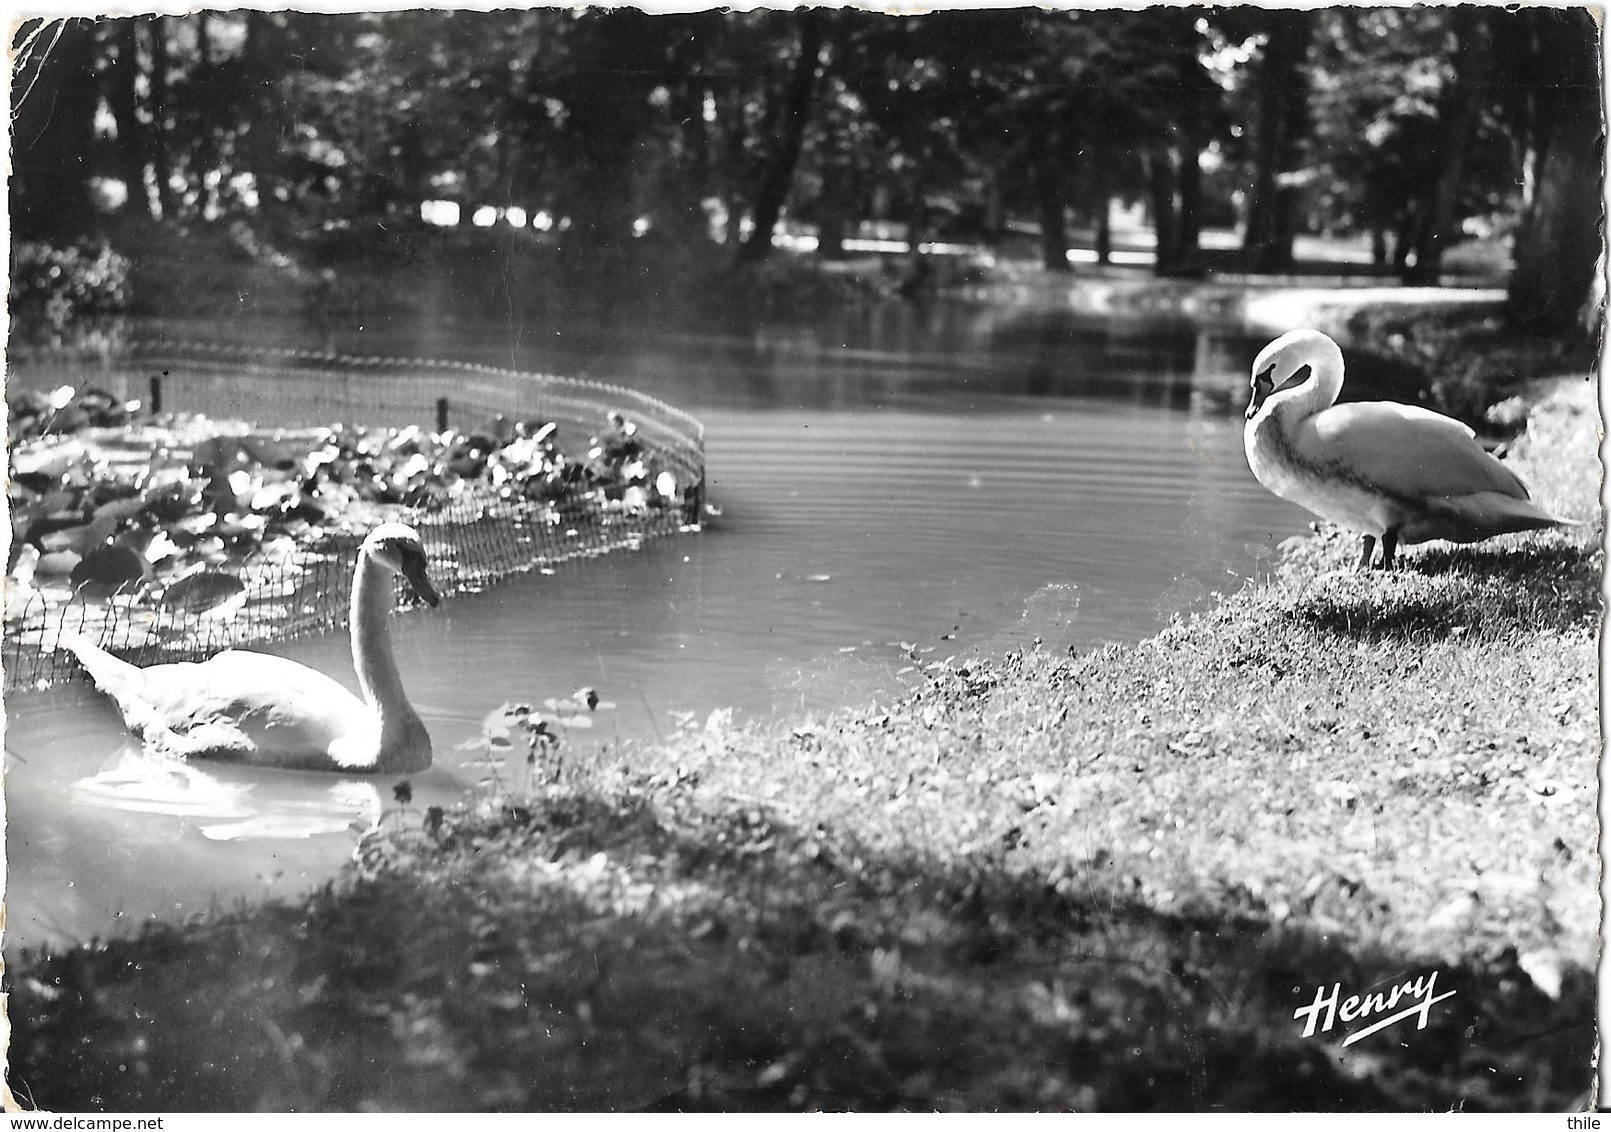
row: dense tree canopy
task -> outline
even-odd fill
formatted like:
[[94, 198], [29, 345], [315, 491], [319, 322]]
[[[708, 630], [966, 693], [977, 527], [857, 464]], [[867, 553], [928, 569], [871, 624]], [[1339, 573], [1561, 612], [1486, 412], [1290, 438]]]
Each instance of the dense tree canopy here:
[[[1251, 8], [951, 11], [904, 17], [831, 9], [653, 15], [630, 9], [427, 11], [342, 15], [250, 11], [23, 23], [14, 32], [12, 227], [19, 238], [68, 239], [130, 220], [243, 220], [261, 231], [312, 232], [418, 215], [424, 200], [512, 211], [566, 247], [598, 251], [654, 232], [677, 241], [723, 241], [740, 260], [768, 256], [780, 222], [816, 232], [822, 254], [835, 255], [859, 222], [887, 221], [919, 240], [947, 233], [988, 241], [1014, 226], [1037, 232], [1046, 266], [1067, 270], [1071, 225], [1090, 225], [1105, 259], [1112, 202], [1142, 206], [1156, 232], [1158, 271], [1289, 270], [1300, 232], [1369, 233], [1381, 267], [1411, 279], [1436, 279], [1446, 250], [1467, 234], [1517, 235], [1515, 317], [1540, 330], [1570, 322], [1589, 293], [1599, 241], [1600, 84], [1597, 28], [1586, 9], [1478, 6], [1285, 10]], [[1242, 253], [1215, 262], [1199, 244], [1206, 223], [1239, 228]]]

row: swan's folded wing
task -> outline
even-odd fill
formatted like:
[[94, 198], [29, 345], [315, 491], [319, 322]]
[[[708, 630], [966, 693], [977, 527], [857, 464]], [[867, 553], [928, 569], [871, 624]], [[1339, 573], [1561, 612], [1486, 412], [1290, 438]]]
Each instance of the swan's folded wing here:
[[1424, 500], [1494, 492], [1519, 499], [1528, 499], [1528, 489], [1513, 472], [1484, 450], [1467, 426], [1453, 419], [1422, 408], [1387, 402], [1364, 402], [1333, 406], [1316, 415], [1307, 427], [1306, 455], [1318, 462], [1340, 468], [1392, 494]]
[[170, 729], [180, 734], [204, 727], [215, 731], [220, 724], [239, 732], [242, 747], [262, 753], [320, 751], [374, 714], [349, 690], [329, 676], [285, 658], [243, 650], [226, 650], [203, 662], [163, 665], [142, 670], [142, 698]]

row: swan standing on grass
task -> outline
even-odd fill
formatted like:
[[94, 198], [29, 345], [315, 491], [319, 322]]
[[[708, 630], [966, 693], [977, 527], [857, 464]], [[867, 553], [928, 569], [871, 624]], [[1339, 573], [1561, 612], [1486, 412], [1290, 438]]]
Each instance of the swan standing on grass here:
[[232, 648], [199, 663], [175, 663], [139, 668], [113, 656], [82, 637], [64, 635], [61, 643], [73, 651], [98, 685], [116, 701], [127, 725], [151, 751], [181, 757], [213, 757], [281, 767], [361, 773], [408, 773], [423, 770], [433, 762], [430, 736], [405, 694], [393, 656], [388, 622], [393, 605], [393, 575], [402, 575], [422, 599], [434, 607], [441, 601], [427, 574], [427, 561], [418, 533], [401, 523], [385, 523], [372, 530], [360, 549], [352, 589], [350, 615], [353, 659], [363, 699], [324, 673], [278, 656]]
[[1284, 334], [1261, 350], [1252, 367], [1252, 395], [1246, 414], [1244, 446], [1252, 474], [1270, 491], [1326, 519], [1362, 533], [1363, 551], [1357, 568], [1368, 569], [1377, 538], [1382, 542], [1381, 568], [1391, 570], [1397, 545], [1437, 539], [1470, 543], [1505, 533], [1569, 524], [1534, 505], [1523, 482], [1476, 441], [1472, 430], [1457, 420], [1423, 408], [1386, 401], [1334, 404], [1343, 384], [1344, 364], [1340, 347], [1326, 334], [1305, 329]]

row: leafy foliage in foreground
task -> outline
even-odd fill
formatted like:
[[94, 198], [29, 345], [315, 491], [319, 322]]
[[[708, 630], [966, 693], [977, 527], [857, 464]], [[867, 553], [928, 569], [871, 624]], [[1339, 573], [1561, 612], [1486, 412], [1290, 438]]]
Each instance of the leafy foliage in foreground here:
[[[1451, 550], [1415, 549], [1395, 575], [1339, 575], [1355, 548], [1332, 533], [1293, 548], [1280, 576], [1136, 646], [1065, 658], [1033, 650], [990, 662], [927, 664], [905, 701], [801, 722], [734, 728], [719, 716], [653, 749], [619, 751], [594, 766], [567, 760], [539, 791], [417, 821], [362, 843], [357, 869], [299, 906], [275, 905], [11, 966], [12, 1089], [47, 1106], [79, 1108], [898, 1109], [1555, 1109], [1583, 1105], [1591, 1076], [1597, 905], [1595, 856], [1597, 532], [1585, 528]], [[1340, 1032], [1303, 1039], [1292, 1012], [1335, 983], [1351, 994], [1431, 968], [1454, 997], [1434, 1007], [1424, 1031], [1409, 1020], [1347, 1048]], [[1549, 400], [1522, 448], [1528, 476], [1547, 505], [1590, 519], [1594, 436], [1582, 388]]]
[[953, 863], [885, 856], [827, 829], [793, 826], [758, 808], [709, 806], [693, 776], [621, 781], [611, 794], [576, 792], [447, 821], [433, 834], [393, 840], [366, 859], [366, 876], [307, 902], [65, 955], [20, 977], [12, 998], [18, 1045], [12, 1083], [46, 1104], [77, 1108], [891, 1109], [1545, 1107], [1584, 1084], [1538, 1067], [1588, 1065], [1587, 974], [1574, 973], [1561, 1001], [1549, 1001], [1508, 963], [1442, 967], [1439, 984], [1458, 993], [1428, 1029], [1349, 1054], [1297, 1037], [1290, 1011], [1324, 978], [1364, 985], [1402, 972], [1398, 960], [1239, 915], [1163, 915], [1123, 896], [1003, 868], [987, 856]]

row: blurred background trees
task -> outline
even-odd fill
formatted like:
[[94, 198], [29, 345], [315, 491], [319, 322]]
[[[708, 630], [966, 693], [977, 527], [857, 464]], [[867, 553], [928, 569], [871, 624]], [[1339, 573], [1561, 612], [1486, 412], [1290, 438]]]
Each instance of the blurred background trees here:
[[[1368, 238], [1377, 271], [1434, 282], [1461, 240], [1514, 241], [1510, 312], [1520, 326], [1547, 333], [1572, 324], [1593, 294], [1601, 224], [1599, 31], [1585, 8], [1463, 6], [1282, 11], [1256, 8], [954, 11], [901, 18], [826, 9], [650, 16], [634, 10], [413, 11], [348, 15], [239, 11], [97, 20], [25, 21], [14, 30], [12, 237], [62, 243], [142, 225], [241, 224], [267, 242], [345, 232], [363, 240], [435, 218], [489, 216], [584, 256], [645, 241], [718, 249], [729, 262], [766, 259], [779, 231], [815, 238], [818, 255], [836, 257], [858, 232], [990, 244], [1026, 236], [1047, 268], [1068, 271], [1075, 242], [1111, 257], [1115, 208], [1127, 208], [1154, 233], [1159, 274], [1292, 271], [1295, 239], [1308, 235]], [[1208, 228], [1235, 234], [1205, 247]]]

